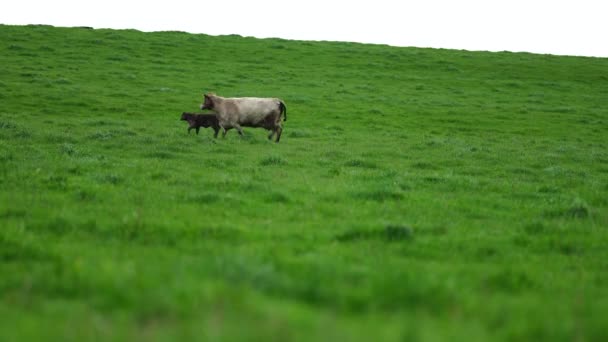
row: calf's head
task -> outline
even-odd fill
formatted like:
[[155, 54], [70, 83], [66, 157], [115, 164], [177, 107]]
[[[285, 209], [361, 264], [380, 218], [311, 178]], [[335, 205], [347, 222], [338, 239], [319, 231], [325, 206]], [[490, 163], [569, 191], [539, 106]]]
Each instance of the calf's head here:
[[192, 117], [192, 114], [185, 112], [183, 112], [181, 118], [181, 120], [189, 121]]

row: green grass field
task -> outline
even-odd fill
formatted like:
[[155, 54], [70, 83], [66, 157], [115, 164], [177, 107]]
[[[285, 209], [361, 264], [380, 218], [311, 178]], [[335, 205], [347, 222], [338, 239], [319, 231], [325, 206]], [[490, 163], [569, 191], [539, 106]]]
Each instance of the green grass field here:
[[[164, 340], [361, 341], [461, 340], [608, 341], [608, 59], [409, 48], [330, 42], [309, 42], [191, 34], [0, 25], [0, 341]], [[263, 129], [246, 128], [242, 139], [232, 129], [225, 139], [213, 139], [211, 129], [188, 135], [180, 112], [199, 111], [203, 91], [226, 96], [281, 97], [289, 108], [280, 144], [269, 142]]]

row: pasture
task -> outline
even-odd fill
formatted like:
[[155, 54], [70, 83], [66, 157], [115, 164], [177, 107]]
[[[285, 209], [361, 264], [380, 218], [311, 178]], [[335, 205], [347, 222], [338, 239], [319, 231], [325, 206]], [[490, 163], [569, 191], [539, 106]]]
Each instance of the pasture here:
[[[391, 47], [378, 45], [198, 35], [176, 32], [143, 33], [137, 31], [0, 25], [0, 341], [52, 340], [261, 340], [294, 341], [511, 340], [608, 341], [608, 59]], [[244, 138], [231, 129], [225, 139], [214, 139], [212, 128], [189, 134], [181, 112], [199, 112], [203, 91], [225, 96], [279, 97], [289, 110], [280, 143], [269, 142], [263, 129], [245, 128]]]

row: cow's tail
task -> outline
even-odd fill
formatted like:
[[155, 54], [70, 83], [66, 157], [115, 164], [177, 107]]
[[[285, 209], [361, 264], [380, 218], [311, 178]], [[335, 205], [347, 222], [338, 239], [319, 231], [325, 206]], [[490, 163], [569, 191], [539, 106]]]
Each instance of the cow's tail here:
[[283, 121], [286, 121], [287, 119], [287, 109], [285, 103], [281, 101], [279, 101], [279, 105], [280, 113], [283, 114]]

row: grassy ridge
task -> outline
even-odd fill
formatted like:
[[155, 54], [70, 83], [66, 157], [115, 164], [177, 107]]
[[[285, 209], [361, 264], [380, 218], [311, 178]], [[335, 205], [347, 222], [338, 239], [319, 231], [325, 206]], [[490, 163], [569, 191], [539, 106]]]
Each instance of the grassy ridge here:
[[[608, 59], [404, 48], [344, 43], [291, 41], [230, 36], [216, 37], [175, 32], [150, 33], [37, 26], [0, 26], [0, 340], [49, 339], [243, 339], [308, 340], [312, 338], [351, 340], [451, 339], [470, 340], [505, 339], [606, 340], [604, 318], [608, 312], [608, 251]], [[190, 136], [179, 118], [182, 111], [197, 111], [203, 90], [226, 96], [271, 96], [285, 99], [289, 115], [280, 144], [268, 143], [265, 131], [248, 128], [243, 139], [231, 131], [225, 139], [214, 140], [209, 130]]]

